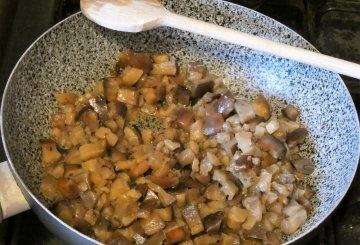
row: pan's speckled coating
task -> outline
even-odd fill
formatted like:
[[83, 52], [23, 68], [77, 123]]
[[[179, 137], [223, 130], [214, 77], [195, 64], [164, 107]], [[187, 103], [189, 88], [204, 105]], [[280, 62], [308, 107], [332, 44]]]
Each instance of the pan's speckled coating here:
[[[356, 111], [348, 91], [338, 75], [291, 61], [262, 54], [255, 51], [167, 28], [163, 28], [138, 34], [120, 33], [106, 30], [86, 20], [81, 14], [77, 14], [58, 25], [40, 38], [24, 56], [15, 69], [9, 81], [3, 102], [3, 134], [9, 159], [25, 184], [39, 200], [44, 201], [38, 191], [41, 174], [39, 139], [48, 136], [50, 114], [55, 108], [53, 91], [75, 91], [82, 92], [94, 85], [97, 80], [107, 75], [118, 51], [124, 48], [130, 48], [137, 51], [156, 52], [167, 52], [184, 63], [195, 60], [201, 60], [217, 74], [226, 77], [226, 82], [240, 96], [249, 97], [261, 91], [276, 104], [292, 103], [301, 108], [302, 115], [301, 122], [310, 130], [310, 139], [305, 148], [306, 154], [314, 160], [316, 168], [310, 181], [317, 191], [314, 213], [302, 229], [285, 240], [293, 241], [317, 226], [332, 212], [346, 192], [352, 180], [357, 167], [359, 144], [359, 126]], [[248, 9], [217, 0], [183, 0], [171, 1], [164, 1], [168, 8], [175, 12], [293, 45], [309, 49], [314, 48], [292, 31], [271, 19]]]

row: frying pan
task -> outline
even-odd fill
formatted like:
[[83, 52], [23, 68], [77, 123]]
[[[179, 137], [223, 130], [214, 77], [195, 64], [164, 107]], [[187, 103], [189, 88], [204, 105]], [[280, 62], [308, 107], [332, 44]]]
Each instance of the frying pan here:
[[[49, 229], [66, 242], [73, 244], [99, 244], [97, 242], [68, 226], [48, 210], [49, 204], [39, 192], [42, 171], [39, 140], [49, 136], [50, 122], [50, 115], [56, 109], [53, 91], [72, 91], [81, 93], [92, 87], [98, 79], [107, 76], [110, 68], [115, 61], [118, 51], [128, 47], [136, 51], [155, 52], [165, 52], [178, 59], [183, 64], [196, 60], [204, 62], [215, 74], [226, 78], [225, 82], [237, 95], [249, 98], [262, 91], [275, 107], [290, 103], [299, 107], [301, 111], [301, 123], [310, 131], [310, 137], [303, 147], [304, 156], [312, 158], [315, 164], [315, 171], [307, 181], [316, 192], [313, 202], [315, 210], [307, 222], [299, 231], [283, 240], [286, 244], [299, 239], [320, 225], [334, 210], [347, 192], [356, 171], [359, 157], [359, 123], [356, 111], [349, 93], [339, 75], [284, 59], [267, 55], [248, 49], [168, 28], [162, 28], [137, 34], [114, 32], [97, 26], [78, 13], [58, 24], [41, 36], [25, 53], [15, 67], [8, 81], [3, 97], [1, 111], [1, 125], [3, 142], [8, 160], [7, 165], [1, 164], [2, 168], [9, 168], [27, 202]], [[165, 6], [175, 12], [263, 37], [315, 51], [313, 46], [296, 33], [268, 17], [246, 8], [218, 0], [163, 0]]]

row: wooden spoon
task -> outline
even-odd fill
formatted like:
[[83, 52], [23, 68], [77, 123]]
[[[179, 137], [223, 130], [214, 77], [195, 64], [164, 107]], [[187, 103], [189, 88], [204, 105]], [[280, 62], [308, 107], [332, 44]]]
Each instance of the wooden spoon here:
[[162, 26], [166, 26], [198, 34], [219, 40], [239, 45], [306, 64], [321, 68], [355, 78], [360, 79], [360, 65], [337, 58], [280, 43], [216, 25], [208, 23], [172, 13], [165, 8], [159, 1], [155, 0], [81, 0], [80, 2], [82, 13], [88, 18], [98, 24], [107, 28], [119, 31], [130, 32], [140, 32], [156, 28]]

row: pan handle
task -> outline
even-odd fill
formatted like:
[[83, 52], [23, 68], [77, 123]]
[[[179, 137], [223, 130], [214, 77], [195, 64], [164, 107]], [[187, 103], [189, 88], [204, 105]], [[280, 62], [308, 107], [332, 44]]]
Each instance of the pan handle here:
[[30, 209], [30, 207], [17, 184], [7, 162], [0, 162], [0, 224], [2, 220], [22, 212], [26, 210]]

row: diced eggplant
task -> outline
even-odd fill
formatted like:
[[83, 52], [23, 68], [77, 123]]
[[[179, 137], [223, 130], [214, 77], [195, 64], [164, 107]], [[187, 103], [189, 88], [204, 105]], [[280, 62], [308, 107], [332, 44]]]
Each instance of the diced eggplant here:
[[71, 204], [73, 211], [74, 209], [74, 214], [75, 221], [74, 228], [78, 229], [80, 231], [85, 233], [90, 231], [91, 227], [91, 225], [85, 220], [85, 216], [88, 211], [88, 210], [85, 206], [78, 202], [72, 205]]
[[232, 200], [228, 201], [228, 205], [231, 206], [236, 206], [240, 205], [240, 202], [241, 204], [243, 197], [244, 199], [244, 195], [241, 193], [237, 193]]
[[193, 171], [191, 176], [195, 179], [200, 183], [204, 185], [205, 185], [209, 184], [210, 180], [210, 176], [209, 175], [205, 176], [198, 173], [195, 173]]
[[126, 86], [130, 87], [137, 83], [143, 74], [144, 73], [142, 69], [137, 68], [128, 66], [127, 68], [126, 66], [121, 75], [121, 79], [120, 84], [122, 86]]
[[112, 102], [118, 101], [117, 100], [117, 95], [119, 87], [120, 79], [121, 78], [115, 77], [109, 77], [103, 79], [103, 85], [104, 95], [107, 101]]
[[234, 169], [236, 171], [240, 171], [245, 169], [249, 169], [253, 167], [252, 157], [250, 156], [242, 155], [237, 159], [235, 160]]
[[267, 238], [264, 242], [269, 245], [281, 245], [281, 241], [279, 239], [274, 233], [275, 232], [272, 232], [268, 231], [267, 234]]
[[290, 148], [291, 148], [299, 144], [303, 143], [305, 139], [308, 134], [308, 131], [304, 128], [298, 128], [287, 134], [287, 143], [289, 147]]
[[216, 244], [220, 238], [219, 235], [215, 235], [203, 234], [205, 235], [201, 235], [195, 238], [194, 241], [195, 245], [201, 245], [206, 244], [210, 245], [212, 244]]
[[84, 217], [84, 219], [88, 224], [89, 222], [89, 225], [93, 226], [97, 223], [99, 216], [99, 212], [97, 210], [89, 209], [86, 213]]
[[169, 55], [165, 53], [159, 53], [161, 54], [156, 54], [152, 55], [152, 58], [154, 62], [159, 64], [160, 63], [168, 62], [169, 60]]
[[106, 102], [104, 98], [99, 96], [95, 98], [91, 98], [89, 101], [90, 105], [99, 116], [99, 119], [102, 121], [100, 122], [105, 122], [107, 119], [107, 112], [108, 110]]
[[153, 64], [153, 70], [152, 68], [151, 74], [156, 75], [162, 75], [175, 76], [177, 73], [177, 65], [175, 61], [166, 61], [168, 62], [158, 63]]
[[62, 195], [59, 192], [57, 187], [57, 183], [58, 183], [56, 178], [48, 175], [43, 178], [40, 186], [40, 190], [43, 195], [48, 199], [51, 201], [58, 201], [62, 199]]
[[159, 231], [159, 232], [153, 235], [146, 240], [145, 245], [163, 245], [163, 243], [165, 239], [166, 238], [164, 233], [163, 231]]
[[151, 214], [150, 214], [148, 218], [142, 219], [140, 222], [142, 227], [147, 235], [153, 235], [161, 231], [165, 226], [165, 224], [159, 216], [158, 214], [153, 213]]
[[244, 235], [245, 238], [253, 238], [265, 241], [267, 240], [267, 231], [262, 223], [258, 223], [250, 230], [245, 230]]
[[180, 242], [185, 240], [187, 236], [186, 237], [186, 233], [183, 228], [179, 227], [180, 228], [171, 229], [165, 232], [166, 240], [168, 244], [172, 244]]
[[182, 178], [182, 182], [185, 186], [187, 188], [194, 188], [198, 189], [202, 188], [202, 185], [189, 176], [188, 177], [184, 177]]
[[81, 167], [81, 165], [75, 164], [77, 165], [73, 164], [75, 165], [65, 165], [64, 168], [65, 166], [64, 172], [64, 176], [62, 177], [67, 178], [68, 178], [72, 179], [79, 174], [83, 173], [84, 171]]
[[[254, 217], [256, 222], [260, 222], [262, 218], [262, 206], [259, 197], [255, 196], [246, 196], [242, 201], [243, 206], [247, 209], [248, 212]], [[247, 227], [250, 229], [253, 227]]]
[[156, 92], [154, 88], [141, 88], [140, 91], [144, 99], [147, 104], [152, 105], [156, 103], [160, 100], [156, 95]]
[[104, 242], [110, 239], [113, 233], [109, 230], [110, 225], [109, 222], [103, 219], [101, 219], [100, 222], [97, 223], [93, 229], [94, 234], [96, 238], [97, 239], [102, 242]]
[[200, 62], [190, 62], [188, 65], [187, 74], [187, 78], [189, 81], [200, 80], [207, 76], [208, 75], [208, 71], [206, 65], [205, 65]]
[[71, 129], [70, 136], [70, 140], [71, 144], [75, 146], [80, 145], [84, 143], [85, 143], [85, 131], [83, 127], [79, 126], [75, 126], [75, 127]]
[[183, 108], [179, 108], [173, 112], [172, 116], [175, 124], [184, 129], [189, 129], [189, 128], [193, 121], [194, 116], [193, 114], [190, 110]]
[[270, 118], [272, 111], [272, 109], [270, 105], [267, 101], [265, 97], [261, 94], [259, 94], [252, 102], [252, 106], [254, 111], [256, 115], [265, 119], [266, 120], [268, 120]]
[[159, 198], [154, 191], [148, 189], [144, 198], [144, 202], [143, 203], [147, 205], [145, 206], [150, 206], [155, 208], [156, 207], [160, 204], [160, 200]]
[[80, 197], [85, 207], [90, 209], [94, 207], [95, 205], [97, 200], [97, 196], [93, 191], [89, 190], [88, 191], [82, 192], [80, 192]]
[[93, 112], [93, 110], [89, 103], [88, 103], [82, 107], [76, 114], [75, 116], [75, 120], [77, 121], [81, 120], [84, 113], [90, 110], [92, 110]]
[[283, 210], [283, 218], [281, 221], [281, 230], [284, 234], [289, 235], [293, 233], [306, 222], [307, 218], [307, 213], [303, 206], [302, 206], [293, 199], [292, 199]]
[[132, 245], [133, 243], [124, 236], [119, 233], [113, 233], [112, 237], [108, 240], [106, 242], [107, 245]]
[[237, 245], [241, 244], [240, 241], [240, 237], [239, 239], [238, 235], [234, 234], [230, 234], [222, 233], [221, 236], [220, 244], [223, 245]]
[[101, 127], [95, 132], [95, 136], [99, 138], [100, 139], [105, 139], [107, 143], [111, 146], [115, 146], [118, 140], [118, 136], [112, 132], [109, 128], [103, 127]]
[[129, 173], [130, 176], [134, 178], [134, 177], [138, 177], [145, 174], [150, 168], [150, 166], [147, 161], [146, 163], [145, 161], [143, 162], [137, 163], [131, 170]]
[[206, 232], [211, 234], [215, 234], [219, 232], [222, 222], [223, 217], [224, 219], [224, 214], [222, 211], [218, 211], [218, 212], [211, 214], [205, 217], [203, 221], [205, 228]]
[[74, 104], [76, 104], [75, 103], [79, 96], [77, 94], [68, 92], [57, 92], [55, 93], [54, 93], [56, 100], [56, 101], [59, 105]]
[[193, 81], [190, 87], [190, 89], [192, 97], [193, 98], [197, 99], [202, 97], [205, 93], [210, 92], [213, 88], [215, 83], [211, 77], [207, 77], [207, 78], [200, 80], [197, 81]]
[[191, 188], [186, 190], [186, 200], [189, 205], [196, 205], [205, 201], [203, 196], [200, 195], [200, 189], [198, 188]]
[[224, 117], [225, 118], [229, 116], [234, 109], [235, 98], [233, 94], [229, 91], [223, 93], [219, 99], [215, 102], [215, 107], [217, 111], [217, 112], [222, 113], [222, 114]]
[[190, 149], [189, 148], [184, 150], [177, 155], [177, 159], [182, 166], [184, 166], [188, 165], [192, 163], [195, 157], [195, 156], [194, 152]]
[[313, 164], [311, 160], [307, 158], [302, 158], [292, 161], [292, 163], [298, 172], [305, 174], [310, 175], [314, 170], [315, 169]]
[[283, 115], [289, 119], [289, 120], [294, 121], [296, 120], [300, 113], [299, 112], [293, 105], [289, 105], [285, 107], [282, 111]]
[[235, 109], [239, 117], [240, 122], [243, 124], [255, 119], [256, 116], [251, 104], [244, 100], [237, 100], [235, 104]]
[[207, 115], [205, 119], [203, 132], [205, 136], [206, 135], [213, 135], [223, 130], [224, 119], [221, 113], [212, 113], [214, 114]]
[[154, 176], [150, 176], [149, 179], [154, 183], [165, 189], [171, 188], [175, 188], [179, 183], [179, 177], [175, 176], [169, 177], [171, 176], [158, 177]]
[[190, 140], [197, 142], [203, 140], [204, 138], [203, 130], [204, 126], [203, 124], [204, 124], [202, 119], [199, 119], [195, 121], [195, 122], [191, 124], [190, 129]]
[[166, 92], [164, 83], [157, 78], [156, 78], [152, 76], [148, 76], [150, 77], [146, 77], [141, 85], [141, 88], [150, 88], [154, 89], [154, 93], [156, 97], [157, 101], [161, 101], [164, 99]]
[[80, 120], [85, 123], [86, 126], [93, 132], [97, 130], [99, 126], [98, 118], [98, 114], [92, 109], [90, 105], [86, 105], [88, 106], [83, 107], [77, 114], [75, 118], [76, 120]]
[[75, 198], [79, 196], [79, 193], [76, 185], [75, 182], [70, 179], [66, 178], [60, 178], [59, 180], [58, 178], [57, 188], [58, 192], [65, 198], [69, 198], [70, 199]]
[[225, 200], [225, 196], [224, 192], [221, 191], [218, 182], [212, 182], [206, 189], [204, 193], [204, 196], [208, 199], [214, 201], [220, 201]]
[[148, 186], [145, 184], [138, 184], [135, 186], [135, 190], [136, 190], [140, 193], [141, 193], [142, 198], [145, 198], [146, 195], [148, 190]]
[[271, 134], [275, 133], [277, 130], [278, 132], [278, 130], [280, 126], [279, 122], [276, 118], [272, 118], [272, 119], [268, 121], [265, 127], [268, 133]]
[[84, 161], [102, 156], [105, 151], [106, 143], [104, 140], [101, 140], [95, 143], [85, 144], [79, 147], [80, 158], [83, 162]]
[[72, 178], [75, 183], [77, 184], [79, 191], [84, 192], [90, 189], [90, 182], [89, 173], [90, 172], [87, 171], [83, 172], [73, 176]]
[[[262, 94], [250, 103], [244, 100], [236, 100], [233, 94], [223, 85], [221, 80], [209, 74], [205, 65], [197, 62], [189, 64], [188, 70], [178, 68], [176, 62], [170, 60], [168, 54], [153, 55], [154, 65], [148, 54], [122, 51], [111, 77], [100, 80], [94, 89], [82, 96], [69, 93], [54, 94], [61, 110], [51, 118], [53, 141], [43, 142], [47, 148], [43, 149], [44, 177], [40, 188], [45, 197], [60, 204], [57, 212], [61, 218], [77, 229], [91, 235], [101, 242], [111, 244], [144, 244], [153, 245], [174, 244], [191, 245], [214, 244], [233, 245], [258, 240], [266, 244], [278, 245], [279, 241], [274, 234], [280, 230], [286, 234], [292, 234], [303, 224], [312, 208], [310, 201], [313, 193], [296, 182], [314, 171], [314, 166], [309, 159], [301, 158], [299, 144], [303, 142], [308, 133], [296, 120], [300, 112], [290, 105], [283, 110], [284, 117], [272, 117], [272, 108]], [[140, 123], [158, 118], [164, 123], [164, 128], [157, 131]], [[66, 151], [58, 150], [59, 145]]]
[[165, 191], [164, 189], [157, 185], [151, 182], [149, 183], [148, 184], [149, 188], [153, 191], [157, 193], [161, 202], [164, 207], [166, 207], [170, 205], [176, 201], [176, 198], [170, 194]]
[[160, 205], [160, 202], [154, 199], [149, 199], [147, 200], [142, 202], [139, 208], [137, 215], [138, 218], [148, 218], [151, 212]]
[[135, 128], [125, 127], [124, 132], [124, 134], [126, 138], [130, 145], [135, 146], [140, 145], [142, 143], [142, 139], [140, 134]]
[[49, 167], [45, 169], [45, 174], [47, 174], [51, 175], [56, 178], [59, 179], [57, 178], [63, 177], [64, 173], [65, 170], [64, 165], [63, 163], [60, 163], [55, 165], [49, 166]]
[[279, 125], [279, 129], [285, 132], [285, 133], [289, 133], [296, 129], [300, 127], [300, 124], [297, 122], [289, 120], [285, 118], [280, 118], [278, 119]]
[[228, 175], [224, 170], [215, 169], [214, 171], [213, 178], [214, 181], [218, 181], [221, 185], [221, 190], [228, 196], [228, 200], [232, 200], [235, 195], [238, 191], [239, 189], [234, 183]]
[[190, 205], [192, 206], [188, 206], [183, 209], [182, 214], [191, 231], [191, 235], [195, 235], [203, 231], [204, 231], [204, 227], [202, 223], [198, 209], [195, 205]]
[[182, 146], [181, 145], [179, 142], [175, 142], [169, 139], [165, 139], [164, 141], [164, 145], [171, 151], [174, 151]]
[[126, 118], [127, 108], [125, 103], [118, 101], [115, 102], [117, 112], [119, 116], [125, 119]]
[[174, 103], [176, 103], [184, 105], [190, 105], [191, 93], [191, 91], [186, 88], [181, 86], [178, 86], [174, 89], [173, 94]]
[[135, 106], [137, 106], [139, 102], [139, 91], [136, 89], [132, 87], [130, 88], [120, 88], [118, 91], [117, 100], [124, 103]]
[[57, 162], [61, 159], [61, 155], [59, 151], [57, 149], [56, 144], [54, 141], [50, 140], [41, 140], [42, 152], [42, 161], [45, 166]]
[[159, 208], [152, 211], [157, 214], [158, 214], [161, 219], [165, 222], [169, 222], [173, 220], [172, 219], [173, 214], [172, 207], [167, 207], [163, 208]]
[[235, 138], [231, 140], [222, 144], [222, 146], [226, 151], [227, 152], [232, 155], [235, 154], [235, 153], [237, 149], [237, 141]]
[[237, 141], [237, 145], [240, 150], [244, 153], [248, 152], [253, 145], [252, 138], [253, 134], [250, 132], [242, 131], [235, 134], [235, 137]]
[[261, 149], [270, 153], [274, 158], [279, 159], [283, 159], [285, 156], [287, 150], [284, 144], [272, 135], [264, 135], [258, 140], [258, 144]]
[[65, 114], [60, 112], [58, 113], [54, 113], [51, 118], [51, 122], [53, 128], [54, 127], [61, 129], [64, 129], [65, 127]]
[[58, 217], [63, 221], [72, 226], [74, 226], [76, 221], [75, 218], [74, 210], [69, 204], [62, 202], [56, 206], [55, 212]]
[[[150, 56], [146, 53], [136, 53], [129, 50], [124, 50], [119, 54], [119, 58], [117, 63], [115, 66], [115, 72], [118, 73], [117, 71], [121, 68], [125, 68], [127, 66], [135, 67], [143, 70], [145, 74], [146, 73], [149, 73], [152, 69], [153, 64]], [[117, 75], [119, 74], [114, 74]]]

